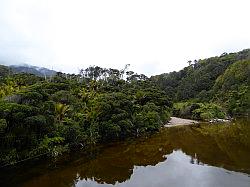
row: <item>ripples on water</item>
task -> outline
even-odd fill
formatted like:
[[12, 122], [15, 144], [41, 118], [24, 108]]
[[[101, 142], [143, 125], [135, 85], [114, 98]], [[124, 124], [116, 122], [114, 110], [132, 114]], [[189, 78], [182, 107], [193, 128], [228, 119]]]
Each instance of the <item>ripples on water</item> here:
[[236, 123], [228, 124], [191, 126], [179, 127], [164, 129], [161, 132], [146, 138], [111, 144], [88, 154], [93, 156], [80, 156], [77, 154], [67, 158], [68, 162], [61, 164], [57, 162], [49, 162], [38, 165], [27, 165], [10, 170], [6, 169], [1, 172], [1, 186], [24, 186], [28, 187], [53, 186], [75, 186], [80, 187], [89, 186], [93, 187], [102, 186], [116, 186], [131, 187], [154, 186], [154, 187], [171, 186], [238, 186], [236, 187], [250, 186], [250, 126], [249, 121], [243, 120]]

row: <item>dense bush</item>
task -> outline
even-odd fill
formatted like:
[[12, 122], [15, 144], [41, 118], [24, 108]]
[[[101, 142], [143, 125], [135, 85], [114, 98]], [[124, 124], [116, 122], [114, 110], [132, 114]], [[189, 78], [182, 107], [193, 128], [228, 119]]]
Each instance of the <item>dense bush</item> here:
[[184, 118], [189, 118], [199, 120], [208, 120], [218, 118], [222, 119], [226, 117], [226, 114], [221, 107], [215, 104], [211, 103], [200, 103], [186, 102], [184, 103], [175, 103], [173, 111], [173, 115], [176, 116]]
[[[180, 102], [193, 101], [201, 103], [210, 103], [212, 102], [223, 107], [231, 115], [244, 115], [250, 113], [250, 63], [250, 48], [242, 51], [234, 53], [224, 53], [220, 56], [218, 56], [201, 60], [188, 61], [189, 65], [178, 72], [165, 73], [160, 75], [152, 76], [150, 79], [162, 88], [174, 102]], [[210, 117], [211, 112], [204, 114], [206, 118]], [[193, 114], [187, 114], [186, 116], [191, 117]]]
[[[166, 93], [162, 91], [144, 76], [130, 73], [127, 78], [127, 81], [123, 80], [121, 74], [126, 72], [112, 69], [104, 69], [97, 67], [93, 67], [85, 70], [83, 74], [79, 75], [68, 75], [59, 73], [49, 81], [34, 78], [34, 75], [27, 74], [23, 74], [19, 76], [9, 76], [2, 80], [2, 86], [9, 88], [1, 94], [2, 99], [0, 103], [0, 132], [1, 136], [0, 143], [1, 152], [0, 157], [0, 165], [15, 163], [16, 161], [39, 156], [57, 156], [65, 152], [73, 149], [86, 148], [102, 142], [107, 142], [124, 139], [128, 137], [135, 137], [140, 136], [146, 133], [151, 133], [157, 131], [170, 118], [170, 109], [172, 105], [171, 101], [166, 97]], [[27, 81], [29, 77], [36, 82]]]
[[250, 60], [245, 60], [243, 61], [239, 61], [231, 65], [225, 72], [225, 73], [218, 78], [213, 88], [213, 91], [215, 95], [214, 101], [219, 103], [223, 106], [228, 109], [228, 111], [231, 115], [235, 114], [239, 114], [250, 113]]

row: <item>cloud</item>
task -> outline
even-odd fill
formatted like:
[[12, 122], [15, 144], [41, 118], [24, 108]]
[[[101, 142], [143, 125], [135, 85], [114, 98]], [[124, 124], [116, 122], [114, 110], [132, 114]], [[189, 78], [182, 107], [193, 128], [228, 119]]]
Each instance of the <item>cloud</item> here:
[[125, 1], [109, 0], [105, 1], [99, 0], [88, 1], [78, 0], [42, 0], [1, 0], [0, 5], [0, 61], [27, 63], [56, 69], [67, 72], [76, 72], [80, 68], [85, 68], [90, 65], [97, 65], [105, 67], [120, 68], [129, 63], [134, 71], [149, 75], [182, 69], [188, 60], [203, 58], [223, 53], [241, 50], [250, 46], [250, 25], [248, 24], [250, 15], [248, 8], [250, 4], [248, 0], [235, 0], [207, 1], [189, 0], [166, 1], [132, 0]]
[[49, 47], [48, 36], [50, 35], [47, 29], [49, 25], [49, 18], [47, 10], [47, 6], [45, 6], [41, 3], [33, 3], [36, 1], [26, 0], [21, 1], [15, 0], [4, 0], [0, 2], [0, 45], [1, 49], [0, 52], [0, 56], [1, 60], [10, 63], [25, 63], [23, 62], [32, 63], [47, 63], [51, 56]]

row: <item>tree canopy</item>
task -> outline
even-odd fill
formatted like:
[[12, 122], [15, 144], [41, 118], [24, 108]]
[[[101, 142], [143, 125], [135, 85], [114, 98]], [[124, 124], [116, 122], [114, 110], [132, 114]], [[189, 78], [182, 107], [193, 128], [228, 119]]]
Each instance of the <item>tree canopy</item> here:
[[87, 148], [101, 142], [107, 142], [124, 139], [128, 137], [137, 137], [147, 133], [151, 133], [159, 130], [161, 126], [165, 124], [170, 116], [170, 111], [172, 107], [172, 103], [165, 92], [152, 82], [144, 75], [138, 75], [124, 70], [109, 69], [93, 66], [81, 71], [79, 75], [71, 74], [58, 73], [50, 79], [43, 78], [30, 74], [23, 73], [19, 74], [5, 75], [1, 80], [0, 84], [1, 88], [0, 115], [1, 150], [0, 157], [0, 165], [14, 163], [20, 160], [30, 158], [41, 155], [50, 156], [56, 156], [66, 151], [82, 148]]
[[54, 76], [45, 77], [27, 73], [17, 73], [5, 66], [0, 66], [0, 166], [31, 158], [43, 156], [51, 156], [55, 157], [67, 151], [78, 149], [88, 149], [97, 144], [120, 140], [130, 137], [137, 137], [146, 134], [156, 132], [168, 121], [171, 115], [202, 120], [214, 118], [224, 118], [229, 115], [249, 113], [250, 93], [249, 88], [250, 66], [250, 48], [236, 53], [224, 53], [220, 56], [200, 60], [188, 61], [188, 66], [178, 72], [167, 73], [150, 77], [128, 70], [128, 64], [122, 70], [92, 66], [80, 70], [79, 74], [66, 74], [58, 71]]

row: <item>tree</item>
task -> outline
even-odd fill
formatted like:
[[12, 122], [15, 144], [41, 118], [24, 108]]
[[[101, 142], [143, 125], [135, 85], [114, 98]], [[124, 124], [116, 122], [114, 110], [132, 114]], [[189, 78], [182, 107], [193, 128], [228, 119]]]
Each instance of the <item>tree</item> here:
[[58, 104], [55, 104], [55, 111], [56, 119], [60, 124], [69, 110], [70, 109], [69, 105], [64, 104], [60, 103], [56, 103]]

